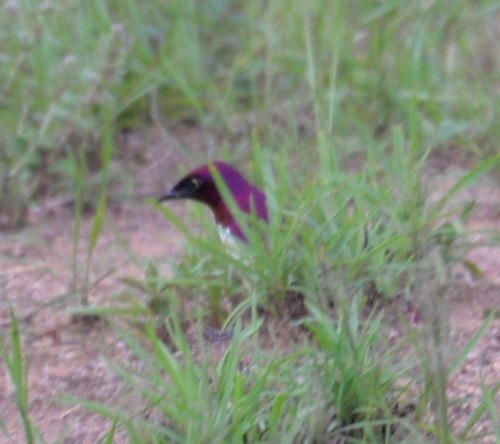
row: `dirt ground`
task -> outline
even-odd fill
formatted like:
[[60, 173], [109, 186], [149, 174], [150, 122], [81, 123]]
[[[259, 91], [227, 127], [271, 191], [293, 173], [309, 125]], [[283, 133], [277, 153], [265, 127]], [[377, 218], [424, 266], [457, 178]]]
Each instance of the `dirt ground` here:
[[[103, 402], [120, 402], [123, 387], [119, 378], [109, 366], [110, 359], [127, 359], [129, 353], [124, 343], [103, 323], [90, 326], [73, 322], [62, 304], [40, 308], [44, 304], [68, 293], [71, 276], [71, 257], [73, 237], [73, 210], [60, 199], [50, 198], [39, 207], [30, 210], [28, 227], [16, 232], [0, 232], [0, 333], [9, 334], [9, 305], [13, 306], [21, 322], [22, 341], [29, 371], [28, 378], [32, 418], [48, 444], [62, 438], [61, 443], [98, 443], [110, 428], [109, 421], [76, 405], [61, 402], [61, 396], [67, 393]], [[143, 200], [144, 196], [156, 197], [179, 177], [179, 165], [194, 166], [194, 162], [179, 154], [179, 150], [157, 135], [148, 140], [142, 163], [133, 163], [126, 172], [136, 178], [134, 189], [137, 199], [112, 205], [93, 260], [90, 281], [99, 283], [91, 291], [91, 301], [105, 304], [124, 289], [121, 278], [132, 276], [142, 279], [146, 262], [153, 258], [163, 274], [168, 276], [171, 259], [183, 251], [183, 236], [155, 209]], [[462, 347], [481, 326], [488, 312], [500, 309], [500, 248], [486, 245], [470, 251], [469, 257], [484, 273], [484, 279], [477, 279], [462, 267], [456, 267], [449, 285], [447, 301], [453, 338]], [[479, 402], [481, 376], [489, 386], [500, 381], [500, 321], [497, 317], [482, 340], [450, 382], [449, 392], [453, 398], [467, 397], [467, 402], [452, 407], [452, 418], [457, 427], [464, 423]], [[482, 229], [500, 229], [500, 185], [492, 179], [486, 179], [459, 197], [465, 200], [476, 198], [477, 206], [468, 228], [472, 230], [474, 240], [482, 239]], [[9, 432], [8, 437], [0, 432], [0, 443], [19, 443], [25, 441], [22, 421], [15, 405], [15, 390], [4, 365], [0, 365], [0, 416]], [[463, 173], [468, 165], [437, 156], [428, 167], [428, 180], [439, 189], [446, 188]], [[194, 129], [187, 129], [176, 141], [177, 146], [195, 147], [203, 144], [201, 135]], [[79, 253], [81, 262], [85, 256], [92, 219], [88, 217], [83, 222]], [[126, 143], [130, 152], [142, 147], [143, 139], [132, 135]], [[491, 426], [485, 418], [476, 432]], [[119, 432], [114, 442], [126, 442], [125, 436]], [[181, 214], [185, 207], [176, 204], [175, 211]], [[494, 442], [482, 439], [475, 442]], [[500, 409], [500, 398], [495, 400]]]

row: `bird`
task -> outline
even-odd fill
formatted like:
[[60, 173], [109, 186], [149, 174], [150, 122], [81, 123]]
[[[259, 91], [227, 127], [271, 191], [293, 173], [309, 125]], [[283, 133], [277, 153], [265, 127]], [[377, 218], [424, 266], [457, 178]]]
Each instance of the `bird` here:
[[222, 196], [213, 173], [217, 171], [233, 198], [240, 211], [249, 215], [255, 212], [256, 218], [269, 224], [269, 217], [265, 193], [251, 183], [234, 167], [229, 163], [217, 160], [198, 167], [187, 174], [182, 178], [168, 191], [158, 199], [158, 203], [173, 200], [191, 199], [207, 205], [213, 212], [221, 239], [225, 242], [231, 242], [235, 238], [248, 243], [248, 239], [236, 218], [231, 212], [230, 207]]

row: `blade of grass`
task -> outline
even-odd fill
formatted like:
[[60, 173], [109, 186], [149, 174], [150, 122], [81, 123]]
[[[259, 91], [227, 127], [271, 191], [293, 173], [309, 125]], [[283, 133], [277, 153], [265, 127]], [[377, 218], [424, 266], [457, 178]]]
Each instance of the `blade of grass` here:
[[440, 214], [443, 209], [450, 199], [463, 189], [472, 185], [483, 176], [496, 167], [500, 166], [500, 154], [484, 161], [463, 176], [460, 180], [455, 183], [451, 189], [447, 191], [433, 207], [431, 211], [431, 217]]
[[15, 388], [16, 400], [17, 407], [21, 416], [24, 428], [26, 443], [31, 444], [35, 443], [35, 438], [38, 434], [30, 416], [29, 395], [28, 380], [27, 382], [28, 372], [27, 366], [22, 352], [19, 325], [13, 308], [9, 308], [11, 328], [10, 326], [10, 352], [4, 338], [0, 336], [0, 354], [6, 366], [12, 382]]
[[452, 375], [458, 371], [461, 366], [465, 361], [472, 351], [477, 346], [479, 342], [484, 336], [493, 322], [495, 313], [491, 312], [486, 319], [482, 325], [469, 341], [468, 341], [466, 345], [455, 359], [449, 368], [449, 374]]

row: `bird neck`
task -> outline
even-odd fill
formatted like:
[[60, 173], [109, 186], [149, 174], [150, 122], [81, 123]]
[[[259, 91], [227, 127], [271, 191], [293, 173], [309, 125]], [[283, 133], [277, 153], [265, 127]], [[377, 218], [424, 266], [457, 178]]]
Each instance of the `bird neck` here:
[[[234, 237], [238, 238], [242, 240], [246, 240], [245, 235], [222, 199], [221, 199], [216, 206], [212, 207], [214, 214], [216, 222], [219, 228], [219, 234], [221, 233], [221, 229], [225, 233], [227, 233]], [[221, 237], [224, 241], [225, 235]]]
[[217, 204], [213, 206], [213, 210], [217, 224], [222, 225], [220, 226], [226, 227], [230, 225], [233, 221], [233, 217], [230, 212], [226, 205], [221, 198], [217, 203]]

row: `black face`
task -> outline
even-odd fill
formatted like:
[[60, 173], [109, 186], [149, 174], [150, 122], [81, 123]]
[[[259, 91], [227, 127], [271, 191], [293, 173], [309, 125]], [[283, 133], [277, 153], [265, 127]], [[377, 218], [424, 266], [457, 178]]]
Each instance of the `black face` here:
[[202, 191], [204, 187], [204, 181], [197, 176], [189, 177], [183, 179], [169, 191], [158, 199], [158, 203], [166, 200], [185, 199], [195, 199], [199, 200], [199, 196]]
[[183, 179], [169, 191], [158, 199], [158, 203], [167, 200], [192, 199], [205, 204], [214, 209], [218, 206], [221, 199], [220, 195], [215, 185], [212, 180], [204, 178], [198, 175], [193, 175]]

